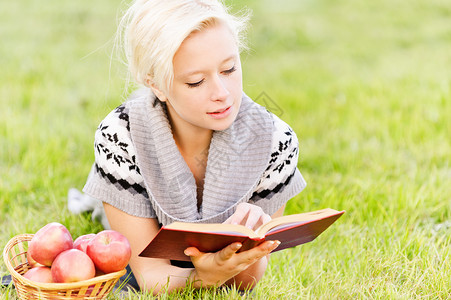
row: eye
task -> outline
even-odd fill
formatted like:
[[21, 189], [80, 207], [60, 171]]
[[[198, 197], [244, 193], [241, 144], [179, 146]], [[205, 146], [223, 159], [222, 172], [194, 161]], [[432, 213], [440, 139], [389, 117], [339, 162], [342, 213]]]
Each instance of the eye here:
[[222, 72], [226, 75], [228, 75], [234, 72], [235, 70], [236, 72], [236, 69], [234, 65], [233, 67], [227, 70], [226, 70]]
[[186, 83], [190, 89], [191, 88], [197, 87], [199, 86], [203, 83], [204, 79], [203, 79], [199, 81], [194, 83]]

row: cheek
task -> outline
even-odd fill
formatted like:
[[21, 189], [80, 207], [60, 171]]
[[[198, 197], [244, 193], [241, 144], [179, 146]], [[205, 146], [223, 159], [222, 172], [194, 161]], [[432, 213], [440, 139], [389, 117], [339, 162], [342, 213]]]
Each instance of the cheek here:
[[242, 76], [241, 72], [236, 72], [226, 78], [228, 88], [231, 93], [235, 95], [237, 94], [241, 95], [242, 91]]

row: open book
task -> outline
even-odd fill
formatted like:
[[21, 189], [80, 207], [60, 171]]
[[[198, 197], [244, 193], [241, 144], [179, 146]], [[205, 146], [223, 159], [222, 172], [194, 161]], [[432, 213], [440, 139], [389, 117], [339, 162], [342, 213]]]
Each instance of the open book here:
[[238, 251], [244, 251], [252, 248], [267, 240], [278, 240], [282, 243], [273, 251], [278, 251], [312, 241], [340, 217], [344, 212], [328, 208], [321, 210], [305, 213], [289, 215], [275, 218], [261, 226], [255, 231], [242, 225], [224, 224], [209, 224], [193, 223], [175, 222], [167, 226], [163, 226], [154, 238], [141, 253], [140, 256], [185, 261], [190, 261], [190, 258], [184, 254], [184, 250], [189, 247], [193, 246], [204, 252], [217, 252], [233, 242], [241, 242], [243, 247]]

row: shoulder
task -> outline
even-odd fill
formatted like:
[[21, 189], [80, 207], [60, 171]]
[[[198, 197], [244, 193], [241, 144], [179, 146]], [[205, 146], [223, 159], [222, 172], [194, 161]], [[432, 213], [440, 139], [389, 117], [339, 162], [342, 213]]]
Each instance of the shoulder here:
[[[297, 137], [293, 129], [286, 123], [278, 117], [272, 114], [273, 120], [273, 131], [271, 152], [266, 169], [262, 175], [260, 180], [251, 198], [252, 202], [262, 207], [267, 207], [265, 211], [270, 211], [273, 213], [292, 197], [292, 190], [299, 187], [299, 180], [292, 180], [296, 175], [299, 150], [299, 146]], [[272, 206], [273, 210], [268, 209]]]
[[118, 106], [109, 113], [103, 120], [99, 125], [98, 129], [104, 129], [110, 127], [119, 130], [123, 129], [130, 132], [130, 113], [132, 110], [137, 111], [142, 111], [144, 107], [148, 104], [149, 98], [149, 93], [148, 89], [139, 89], [131, 94], [127, 100], [123, 103]]
[[298, 140], [294, 131], [289, 125], [273, 114], [273, 130], [271, 154], [266, 168], [255, 191], [259, 197], [265, 198], [268, 194], [274, 192], [274, 186], [277, 193], [284, 185], [286, 181], [288, 182], [294, 174], [297, 168], [299, 149]]
[[99, 129], [101, 131], [111, 127], [115, 129], [125, 128], [123, 129], [128, 130], [129, 130], [129, 108], [127, 104], [128, 103], [123, 103], [111, 111], [102, 121], [98, 127], [98, 131]]
[[107, 140], [111, 142], [118, 142], [118, 140], [130, 139], [130, 116], [132, 111], [142, 112], [149, 101], [149, 91], [144, 89], [139, 89], [130, 95], [128, 99], [110, 112], [101, 122], [97, 129], [96, 136], [96, 140], [101, 139]]
[[95, 136], [95, 147], [98, 153], [105, 152], [109, 152], [115, 150], [121, 150], [121, 152], [128, 152], [128, 148], [130, 144], [130, 130], [128, 108], [126, 103], [120, 105], [110, 112], [102, 121], [99, 125], [96, 131]]
[[297, 137], [293, 129], [285, 122], [278, 117], [272, 113], [273, 121], [273, 129], [272, 146], [272, 150], [270, 162], [270, 165], [279, 160], [292, 160], [293, 156], [297, 156], [299, 144]]
[[294, 139], [297, 143], [297, 137], [293, 129], [285, 122], [275, 115], [271, 114], [272, 115], [273, 123], [273, 142], [279, 140], [285, 140], [289, 139], [293, 140]]
[[129, 105], [127, 101], [114, 109], [105, 117], [98, 127], [95, 136], [95, 140], [94, 144], [95, 148], [96, 164], [100, 167], [107, 169], [119, 168], [130, 171], [133, 170], [139, 174], [139, 169], [135, 161], [135, 149], [131, 138], [129, 118]]
[[[267, 126], [268, 131], [272, 136], [272, 141], [271, 145], [273, 152], [280, 152], [286, 150], [291, 145], [297, 146], [298, 142], [296, 135], [292, 128], [285, 122], [276, 115], [260, 104], [250, 99], [247, 95], [243, 93], [242, 106], [241, 114], [237, 117], [244, 119], [248, 129], [251, 122], [248, 120], [253, 120], [255, 124], [260, 128]], [[256, 134], [256, 131], [252, 132]]]

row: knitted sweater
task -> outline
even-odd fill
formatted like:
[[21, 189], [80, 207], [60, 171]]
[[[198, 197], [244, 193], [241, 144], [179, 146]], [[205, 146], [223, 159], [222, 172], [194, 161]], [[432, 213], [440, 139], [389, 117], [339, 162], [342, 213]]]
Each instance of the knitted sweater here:
[[270, 216], [307, 185], [297, 168], [298, 150], [298, 141], [294, 132], [288, 125], [243, 94], [242, 103], [237, 118], [228, 129], [214, 132], [208, 151], [208, 155], [201, 206], [197, 206], [197, 188], [194, 177], [175, 144], [164, 105], [152, 105], [155, 97], [148, 89], [141, 89], [131, 96], [129, 100], [112, 111], [100, 124], [95, 134], [95, 162], [83, 191], [90, 196], [107, 203], [133, 216], [152, 218], [157, 218], [160, 224], [165, 225], [175, 221], [221, 223], [234, 213], [236, 206], [242, 202], [248, 202], [259, 206]]

